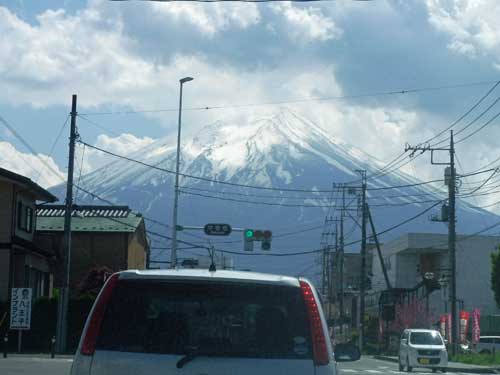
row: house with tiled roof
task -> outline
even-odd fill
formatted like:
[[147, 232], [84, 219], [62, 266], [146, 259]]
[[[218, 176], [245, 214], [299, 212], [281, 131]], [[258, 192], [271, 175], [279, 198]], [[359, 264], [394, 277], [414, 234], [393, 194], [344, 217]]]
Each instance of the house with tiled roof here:
[[[141, 214], [133, 211], [127, 206], [75, 205], [72, 213], [71, 228], [72, 233], [71, 244], [70, 286], [74, 291], [91, 270], [104, 267], [117, 271], [128, 269], [145, 269], [149, 248], [144, 219]], [[38, 205], [36, 212], [36, 223], [37, 239], [40, 244], [54, 248], [57, 252], [62, 253], [64, 232], [64, 219], [65, 207], [61, 205]], [[56, 285], [60, 276], [59, 270]]]
[[0, 302], [8, 301], [10, 288], [19, 287], [31, 287], [34, 297], [47, 296], [51, 294], [52, 276], [51, 270], [54, 259], [54, 253], [52, 247], [39, 245], [35, 238], [35, 228], [36, 224], [35, 209], [37, 203], [52, 203], [58, 200], [55, 196], [32, 180], [24, 176], [0, 167]]

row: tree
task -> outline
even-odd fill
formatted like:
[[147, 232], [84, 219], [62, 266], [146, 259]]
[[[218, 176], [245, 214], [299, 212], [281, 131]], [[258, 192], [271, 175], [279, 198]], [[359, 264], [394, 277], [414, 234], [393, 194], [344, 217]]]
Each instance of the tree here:
[[423, 328], [427, 329], [430, 328], [434, 320], [433, 316], [426, 308], [425, 301], [421, 299], [414, 299], [409, 302], [396, 305], [396, 318], [389, 326], [389, 330], [396, 332], [401, 332], [405, 329], [410, 328]]
[[105, 266], [100, 267], [96, 267], [91, 269], [87, 274], [81, 281], [78, 286], [77, 291], [79, 295], [86, 295], [96, 297], [99, 292], [104, 284], [106, 280], [114, 271]]
[[491, 288], [494, 294], [496, 304], [500, 309], [500, 246], [498, 250], [491, 253]]

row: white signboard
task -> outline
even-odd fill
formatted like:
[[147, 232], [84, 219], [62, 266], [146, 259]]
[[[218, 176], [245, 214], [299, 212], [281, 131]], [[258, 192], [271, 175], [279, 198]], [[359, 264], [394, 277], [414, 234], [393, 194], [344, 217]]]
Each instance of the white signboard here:
[[12, 288], [11, 300], [10, 323], [10, 330], [29, 330], [31, 323], [32, 292], [32, 288]]

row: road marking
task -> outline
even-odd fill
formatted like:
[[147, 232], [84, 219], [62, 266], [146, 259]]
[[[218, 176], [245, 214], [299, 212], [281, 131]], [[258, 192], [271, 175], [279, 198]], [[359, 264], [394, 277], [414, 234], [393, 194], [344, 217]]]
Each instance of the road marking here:
[[367, 369], [364, 371], [371, 373], [382, 373], [384, 372], [377, 370], [373, 370]]
[[353, 369], [341, 369], [340, 373], [341, 371], [341, 373], [343, 372], [348, 373], [352, 373], [359, 372]]

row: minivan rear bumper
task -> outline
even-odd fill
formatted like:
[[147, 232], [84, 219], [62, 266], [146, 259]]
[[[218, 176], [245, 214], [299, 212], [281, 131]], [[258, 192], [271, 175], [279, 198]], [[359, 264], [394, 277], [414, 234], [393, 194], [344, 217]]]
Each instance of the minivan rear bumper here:
[[448, 366], [448, 362], [447, 358], [443, 358], [443, 356], [436, 357], [424, 356], [418, 356], [414, 357], [410, 357], [409, 361], [411, 367], [437, 368], [441, 368], [446, 367]]

